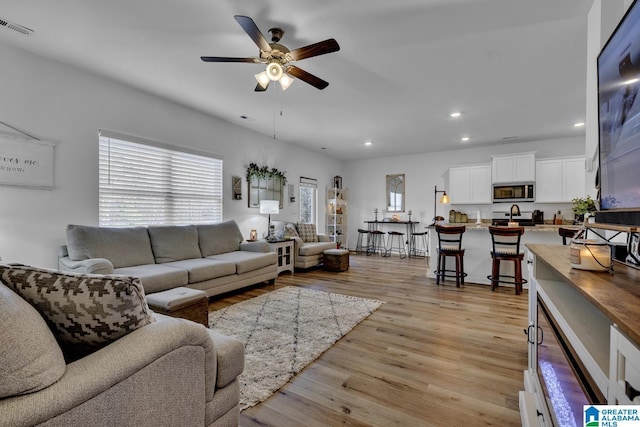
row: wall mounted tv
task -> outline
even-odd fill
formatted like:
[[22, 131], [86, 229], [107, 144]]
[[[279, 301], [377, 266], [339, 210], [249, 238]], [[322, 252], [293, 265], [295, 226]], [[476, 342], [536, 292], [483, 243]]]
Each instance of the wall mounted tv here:
[[640, 89], [640, 5], [638, 1], [634, 1], [598, 56], [599, 143], [600, 210], [607, 211], [633, 212], [632, 216], [624, 215], [624, 221], [618, 215], [618, 220], [602, 222], [632, 223], [637, 225], [639, 216], [636, 211], [640, 211], [640, 97], [637, 96]]

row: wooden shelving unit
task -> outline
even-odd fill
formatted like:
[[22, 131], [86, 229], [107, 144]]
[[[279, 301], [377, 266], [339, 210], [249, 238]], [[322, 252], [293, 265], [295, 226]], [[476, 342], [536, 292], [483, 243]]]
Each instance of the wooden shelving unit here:
[[326, 221], [327, 227], [327, 235], [331, 237], [333, 241], [339, 244], [341, 248], [345, 248], [347, 245], [348, 225], [348, 189], [334, 188], [327, 188], [327, 217]]

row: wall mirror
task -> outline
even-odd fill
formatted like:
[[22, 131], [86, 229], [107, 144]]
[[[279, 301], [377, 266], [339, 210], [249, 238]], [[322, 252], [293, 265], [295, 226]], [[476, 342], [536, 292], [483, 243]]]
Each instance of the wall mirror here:
[[405, 203], [404, 199], [405, 193], [405, 174], [394, 174], [392, 175], [386, 175], [386, 187], [387, 209], [388, 212], [404, 212], [405, 208]]
[[254, 176], [248, 181], [249, 190], [248, 207], [259, 208], [261, 199], [270, 200], [278, 200], [280, 203], [280, 209], [283, 209], [283, 180], [279, 177], [266, 177], [262, 178]]

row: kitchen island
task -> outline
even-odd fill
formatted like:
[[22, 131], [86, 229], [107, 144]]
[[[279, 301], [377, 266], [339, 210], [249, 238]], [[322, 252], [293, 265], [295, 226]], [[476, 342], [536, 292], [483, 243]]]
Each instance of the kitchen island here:
[[[489, 232], [489, 223], [478, 224], [474, 223], [468, 223], [462, 224], [456, 223], [447, 225], [454, 226], [466, 225], [466, 231], [463, 236], [462, 242], [465, 249], [464, 264], [464, 271], [468, 274], [464, 282], [490, 285], [490, 281], [486, 278], [491, 274], [491, 257], [490, 253], [492, 246], [491, 236]], [[577, 227], [569, 225], [562, 225], [541, 224], [534, 226], [524, 226], [525, 232], [522, 237], [521, 244], [521, 251], [525, 251], [524, 244], [543, 244], [562, 245], [562, 239], [558, 232], [559, 227], [570, 228]], [[429, 226], [429, 251], [432, 261], [426, 277], [435, 278], [435, 262], [437, 254], [438, 238], [434, 226]], [[513, 275], [513, 263], [501, 263], [501, 274]], [[529, 272], [524, 264], [522, 269], [523, 279], [529, 281]], [[500, 283], [500, 286], [508, 286], [513, 287], [513, 285]], [[447, 268], [454, 268], [449, 267], [451, 260], [447, 260]], [[528, 289], [528, 284], [524, 283], [523, 287]], [[450, 278], [444, 284], [451, 283]]]

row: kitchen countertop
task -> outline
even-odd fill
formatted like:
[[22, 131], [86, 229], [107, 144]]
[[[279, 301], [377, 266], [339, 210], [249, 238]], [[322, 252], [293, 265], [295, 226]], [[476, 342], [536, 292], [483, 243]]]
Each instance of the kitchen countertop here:
[[[559, 225], [549, 224], [538, 224], [534, 226], [523, 226], [526, 232], [534, 231], [535, 232], [552, 232], [557, 233], [560, 227], [574, 229], [579, 229], [579, 226], [574, 225], [570, 224]], [[446, 225], [453, 226], [466, 226], [466, 230], [469, 231], [488, 230], [490, 223], [483, 223], [479, 224], [473, 223], [450, 223]], [[427, 228], [435, 228], [432, 224]]]

